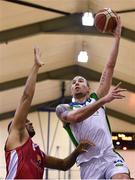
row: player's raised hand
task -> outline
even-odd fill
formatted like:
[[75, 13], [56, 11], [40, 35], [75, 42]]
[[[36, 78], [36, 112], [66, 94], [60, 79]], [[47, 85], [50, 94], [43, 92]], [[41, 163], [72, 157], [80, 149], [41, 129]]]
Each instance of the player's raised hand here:
[[120, 37], [121, 36], [122, 26], [120, 16], [118, 16], [117, 19], [117, 25], [113, 33], [114, 36], [116, 37]]
[[44, 64], [41, 60], [41, 52], [39, 48], [40, 47], [34, 47], [34, 58], [35, 64], [39, 66], [40, 67], [44, 65]]
[[115, 99], [122, 99], [126, 97], [121, 93], [127, 91], [127, 89], [120, 88], [121, 82], [117, 84], [114, 88], [110, 90], [108, 94], [104, 97], [106, 102], [106, 103], [110, 102]]

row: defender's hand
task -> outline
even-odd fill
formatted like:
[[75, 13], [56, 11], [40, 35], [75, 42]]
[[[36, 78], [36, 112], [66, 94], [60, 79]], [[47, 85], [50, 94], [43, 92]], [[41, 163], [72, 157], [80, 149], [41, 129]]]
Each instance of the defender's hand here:
[[77, 148], [78, 148], [79, 154], [86, 152], [88, 152], [88, 150], [90, 147], [91, 146], [95, 146], [95, 144], [87, 140], [81, 140], [81, 141]]

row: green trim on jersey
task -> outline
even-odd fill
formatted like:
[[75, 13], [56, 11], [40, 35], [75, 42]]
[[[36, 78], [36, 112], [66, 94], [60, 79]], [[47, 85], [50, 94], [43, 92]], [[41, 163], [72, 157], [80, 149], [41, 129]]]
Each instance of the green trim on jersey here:
[[76, 147], [78, 146], [78, 143], [72, 132], [70, 127], [70, 123], [64, 123], [64, 127], [63, 125], [64, 128], [67, 132], [71, 140]]
[[96, 100], [98, 100], [99, 99], [96, 93], [94, 91], [91, 95], [90, 93], [90, 98], [92, 98]]

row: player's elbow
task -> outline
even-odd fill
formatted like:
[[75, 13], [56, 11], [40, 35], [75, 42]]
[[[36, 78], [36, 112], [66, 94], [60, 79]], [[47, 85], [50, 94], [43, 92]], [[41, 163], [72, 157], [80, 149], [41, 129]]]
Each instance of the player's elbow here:
[[31, 94], [29, 93], [25, 90], [23, 93], [22, 100], [24, 101], [32, 99], [31, 98]]
[[69, 170], [72, 166], [70, 163], [65, 160], [63, 163], [62, 168], [63, 171], [65, 171]]

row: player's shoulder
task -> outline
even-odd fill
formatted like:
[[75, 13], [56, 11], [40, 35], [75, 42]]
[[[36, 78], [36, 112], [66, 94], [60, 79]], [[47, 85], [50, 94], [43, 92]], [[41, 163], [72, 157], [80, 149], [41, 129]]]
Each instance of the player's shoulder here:
[[68, 109], [70, 107], [69, 104], [59, 104], [58, 106], [57, 104], [56, 110], [63, 108]]

